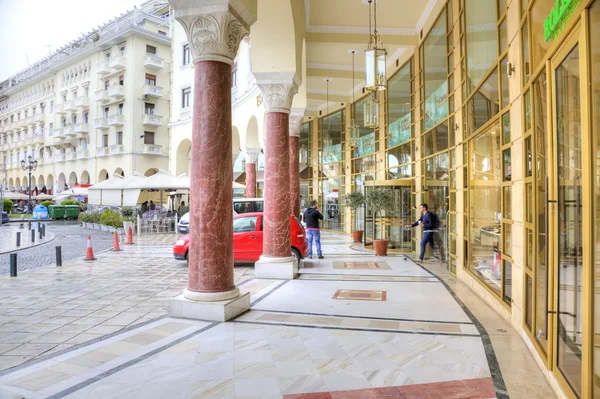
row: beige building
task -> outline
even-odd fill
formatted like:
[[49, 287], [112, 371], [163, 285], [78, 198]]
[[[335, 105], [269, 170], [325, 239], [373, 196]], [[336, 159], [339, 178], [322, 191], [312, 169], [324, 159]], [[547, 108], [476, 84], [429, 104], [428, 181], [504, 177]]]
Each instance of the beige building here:
[[[149, 175], [161, 168], [168, 169], [169, 140], [167, 122], [169, 117], [171, 22], [168, 3], [158, 0], [150, 0], [133, 10], [73, 41], [45, 59], [0, 83], [0, 177], [6, 189], [12, 191], [26, 191], [29, 184], [41, 190], [44, 186], [55, 193], [78, 184], [93, 184], [106, 179], [114, 173], [128, 176], [135, 171]], [[30, 156], [38, 162], [29, 182], [27, 172], [22, 170], [20, 162]]]

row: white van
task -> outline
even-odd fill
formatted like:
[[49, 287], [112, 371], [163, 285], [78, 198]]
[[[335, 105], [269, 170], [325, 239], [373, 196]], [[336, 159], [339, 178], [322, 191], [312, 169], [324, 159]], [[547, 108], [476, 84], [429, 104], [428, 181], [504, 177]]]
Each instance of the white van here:
[[[264, 200], [261, 198], [234, 198], [233, 201], [233, 215], [244, 213], [259, 212], [263, 212], [264, 206]], [[178, 224], [177, 231], [181, 234], [189, 234], [189, 212], [182, 216]]]

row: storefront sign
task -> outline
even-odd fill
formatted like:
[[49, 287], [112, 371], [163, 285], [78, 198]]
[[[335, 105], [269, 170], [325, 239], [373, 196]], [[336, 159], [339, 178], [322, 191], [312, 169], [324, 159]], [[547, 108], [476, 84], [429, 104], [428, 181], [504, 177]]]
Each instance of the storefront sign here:
[[375, 151], [375, 134], [374, 132], [361, 137], [360, 136], [359, 145], [359, 156], [363, 156], [373, 154]]
[[448, 84], [447, 80], [442, 83], [443, 84], [431, 94], [425, 101], [425, 128], [428, 129], [432, 127], [448, 116]]
[[549, 16], [544, 20], [544, 29], [545, 43], [556, 38], [579, 4], [580, 0], [556, 0], [555, 6], [550, 12]]
[[393, 147], [400, 144], [410, 140], [411, 134], [411, 116], [410, 112], [404, 116], [395, 121], [389, 125], [389, 129], [388, 148]]

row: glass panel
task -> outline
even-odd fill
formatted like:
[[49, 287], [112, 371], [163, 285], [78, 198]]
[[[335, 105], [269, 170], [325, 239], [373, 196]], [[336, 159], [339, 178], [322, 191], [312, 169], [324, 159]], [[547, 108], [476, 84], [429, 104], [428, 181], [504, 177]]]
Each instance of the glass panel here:
[[375, 133], [373, 127], [365, 127], [365, 114], [364, 109], [365, 101], [370, 99], [368, 96], [354, 103], [354, 116], [356, 124], [359, 126], [358, 145], [353, 149], [352, 154], [354, 158], [360, 157], [373, 154], [377, 151], [377, 142]]
[[500, 294], [501, 286], [500, 221], [502, 214], [500, 189], [501, 179], [500, 130], [500, 123], [498, 121], [471, 141], [471, 154], [469, 192], [469, 220], [471, 251], [471, 260], [470, 267], [472, 272], [480, 278], [493, 290]]
[[525, 211], [526, 221], [529, 223], [533, 223], [533, 191], [532, 184], [530, 183], [526, 183], [525, 187], [526, 193], [526, 198]]
[[509, 111], [502, 116], [502, 138], [503, 136], [502, 143], [504, 145], [509, 144], [511, 141], [510, 117], [510, 115]]
[[581, 389], [581, 357], [582, 329], [581, 300], [583, 256], [582, 251], [582, 230], [583, 232], [581, 193], [582, 188], [581, 157], [579, 54], [578, 44], [555, 70], [556, 78], [556, 105], [557, 115], [555, 119], [557, 139], [558, 176], [558, 231], [560, 232], [558, 246], [558, 302], [557, 363], [558, 367], [575, 392], [579, 394]]
[[507, 47], [508, 46], [507, 19], [505, 18], [502, 22], [499, 27], [499, 35], [500, 53], [502, 53]]
[[423, 136], [422, 147], [422, 151], [424, 152], [424, 156], [428, 156], [439, 152], [448, 149], [448, 124], [444, 122], [428, 132]]
[[531, 136], [530, 136], [525, 139], [525, 146], [526, 166], [525, 164], [526, 172], [525, 170], [527, 178], [528, 177], [532, 176], [533, 170], [532, 171], [533, 166], [532, 157], [532, 140]]
[[501, 60], [499, 68], [500, 69], [501, 89], [501, 108], [507, 107], [510, 103], [510, 94], [509, 89], [508, 78], [506, 74], [508, 61], [508, 57], [505, 57]]
[[393, 76], [388, 82], [388, 100], [387, 104], [388, 108], [388, 140], [387, 147], [390, 148], [410, 140], [411, 136], [411, 100], [410, 77], [411, 73], [410, 63], [408, 63]]
[[412, 176], [412, 163], [411, 145], [409, 143], [397, 146], [387, 151], [387, 164], [389, 168], [388, 173], [389, 179], [407, 178]]
[[528, 275], [526, 275], [526, 288], [525, 319], [526, 324], [531, 330], [532, 324], [532, 315], [533, 311], [532, 306], [532, 295], [533, 297], [532, 288], [532, 278]]
[[503, 251], [506, 255], [511, 256], [512, 256], [512, 224], [503, 224], [503, 232], [504, 238], [503, 247]]
[[531, 104], [530, 91], [528, 90], [525, 94], [523, 99], [524, 103], [525, 117], [525, 132], [529, 131], [531, 127]]
[[528, 26], [527, 21], [523, 26], [521, 33], [522, 45], [522, 50], [523, 66], [524, 82], [527, 82], [529, 79], [531, 71], [530, 70], [530, 60], [529, 45]]
[[499, 112], [499, 102], [498, 79], [497, 70], [494, 71], [476, 93], [473, 94], [467, 105], [467, 122], [468, 136], [474, 133], [494, 116]]
[[506, 219], [512, 219], [512, 201], [511, 197], [512, 193], [512, 186], [507, 186], [503, 187], [503, 213], [502, 217]]
[[466, 40], [467, 44], [466, 55], [467, 70], [466, 79], [466, 83], [468, 87], [467, 93], [470, 94], [479, 84], [497, 59], [497, 30], [496, 26], [497, 20], [496, 13], [490, 10], [496, 9], [496, 0], [466, 0]]
[[423, 46], [424, 57], [425, 87], [424, 103], [425, 109], [424, 120], [424, 131], [434, 126], [448, 116], [448, 84], [447, 80], [448, 70], [447, 62], [446, 27], [446, 14], [444, 10], [428, 35]]
[[503, 263], [504, 283], [504, 295], [503, 300], [509, 304], [511, 304], [512, 296], [512, 264], [504, 259]]
[[[600, 62], [600, 54], [596, 51], [591, 51], [591, 74], [592, 108], [592, 130], [595, 143], [595, 159], [593, 160], [594, 182], [593, 192], [594, 198], [594, 245], [595, 243], [594, 262], [595, 270], [597, 270], [600, 259], [600, 149], [600, 107]], [[590, 20], [590, 48], [594, 49], [598, 49], [600, 45], [600, 0], [595, 0], [589, 10]], [[600, 275], [596, 273], [592, 283], [595, 288], [593, 301], [594, 311], [594, 336], [600, 335]], [[597, 342], [595, 342], [593, 355], [595, 359], [594, 366], [594, 399], [600, 399], [600, 348]]]
[[509, 148], [503, 151], [503, 180], [506, 181], [510, 181], [511, 179], [511, 149]]
[[[552, 9], [557, 3], [553, 1], [536, 1], [532, 7], [531, 16], [532, 43], [531, 47], [532, 51], [532, 70], [538, 66], [554, 42], [553, 40], [545, 41], [544, 27], [544, 23], [550, 14]], [[571, 2], [575, 4], [579, 2]]]
[[526, 245], [525, 264], [527, 268], [531, 270], [533, 265], [533, 255], [535, 250], [534, 247], [533, 231], [529, 229], [526, 229]]
[[456, 258], [451, 257], [450, 260], [450, 273], [454, 275], [456, 275], [456, 269], [457, 263]]

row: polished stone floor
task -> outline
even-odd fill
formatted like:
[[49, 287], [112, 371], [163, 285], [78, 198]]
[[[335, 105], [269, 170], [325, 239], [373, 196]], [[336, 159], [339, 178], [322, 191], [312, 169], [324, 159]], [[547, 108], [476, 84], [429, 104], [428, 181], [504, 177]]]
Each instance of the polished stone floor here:
[[164, 242], [128, 247], [123, 252], [98, 254], [96, 263], [70, 262], [60, 269], [50, 267], [24, 273], [16, 279], [0, 277], [0, 298], [8, 307], [0, 309], [0, 395], [9, 398], [282, 398], [286, 399], [355, 398], [551, 398], [555, 397], [524, 344], [511, 327], [463, 285], [452, 278], [436, 263], [418, 265], [401, 257], [379, 258], [364, 250], [355, 251], [346, 237], [323, 233], [325, 260], [304, 260], [298, 280], [254, 280], [251, 267], [235, 267], [235, 277], [241, 291], [251, 293], [252, 309], [227, 323], [170, 318], [166, 313], [167, 301], [184, 287], [188, 271], [184, 263], [170, 259], [170, 249]]

